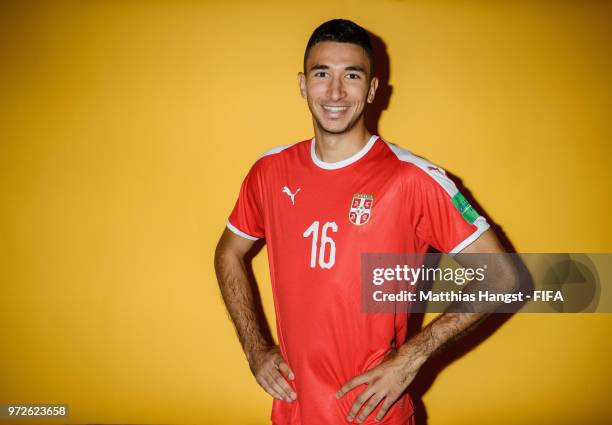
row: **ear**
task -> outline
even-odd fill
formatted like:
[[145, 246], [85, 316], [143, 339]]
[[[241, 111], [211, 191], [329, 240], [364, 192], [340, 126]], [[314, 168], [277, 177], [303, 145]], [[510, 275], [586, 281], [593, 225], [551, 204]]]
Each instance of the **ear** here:
[[306, 83], [306, 77], [304, 73], [299, 71], [298, 76], [298, 82], [300, 90], [301, 96], [305, 99], [307, 98]]
[[379, 81], [377, 77], [373, 77], [370, 82], [370, 85], [367, 97], [367, 101], [368, 103], [372, 103], [373, 102], [375, 98], [375, 94], [378, 87], [378, 83]]

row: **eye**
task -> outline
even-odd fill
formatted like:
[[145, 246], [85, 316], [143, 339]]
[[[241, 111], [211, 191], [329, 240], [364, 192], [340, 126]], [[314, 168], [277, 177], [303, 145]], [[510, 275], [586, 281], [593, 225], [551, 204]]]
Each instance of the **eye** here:
[[314, 74], [315, 77], [324, 77], [326, 74], [326, 72], [324, 71], [319, 71]]
[[359, 79], [361, 78], [359, 74], [355, 73], [351, 73], [347, 74], [348, 75], [346, 76], [350, 79], [354, 80]]

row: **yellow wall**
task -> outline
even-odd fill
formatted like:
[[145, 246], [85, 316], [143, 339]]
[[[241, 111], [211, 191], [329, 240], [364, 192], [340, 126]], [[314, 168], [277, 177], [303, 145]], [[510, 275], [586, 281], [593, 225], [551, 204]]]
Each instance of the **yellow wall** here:
[[[212, 265], [213, 250], [249, 165], [267, 148], [308, 138], [313, 134], [308, 111], [295, 82], [308, 36], [320, 22], [337, 16], [353, 19], [384, 39], [391, 61], [392, 98], [378, 125], [382, 136], [441, 165], [460, 178], [520, 252], [611, 252], [612, 110], [611, 7], [608, 2], [365, 2], [356, 0], [331, 2], [151, 2], [0, 2], [0, 20], [0, 402], [51, 402], [71, 404], [73, 422], [267, 424], [271, 402], [251, 377], [219, 295]], [[444, 370], [424, 397], [430, 424], [604, 424], [612, 419], [609, 397], [612, 315], [518, 315], [479, 347]], [[267, 311], [272, 314], [265, 250], [254, 262]]]

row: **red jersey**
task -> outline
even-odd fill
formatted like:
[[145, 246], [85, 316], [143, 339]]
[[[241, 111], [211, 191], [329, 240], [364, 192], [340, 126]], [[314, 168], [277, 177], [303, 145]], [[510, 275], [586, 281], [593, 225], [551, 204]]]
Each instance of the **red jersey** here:
[[[279, 344], [283, 355], [294, 372], [295, 380], [289, 382], [297, 394], [297, 400], [290, 402], [274, 399], [271, 420], [276, 425], [297, 425], [345, 424], [347, 415], [355, 399], [364, 389], [364, 385], [357, 387], [339, 400], [334, 395], [349, 379], [365, 372], [382, 361], [392, 342], [398, 347], [405, 342], [408, 314], [362, 313], [360, 305], [360, 254], [382, 252], [412, 253], [426, 252], [430, 244], [441, 252], [454, 254], [462, 250], [489, 227], [484, 217], [478, 215], [441, 168], [373, 135], [366, 145], [352, 157], [336, 163], [325, 163], [316, 156], [314, 139], [270, 150], [256, 161], [243, 182], [238, 200], [226, 224], [234, 233], [249, 239], [266, 238]], [[406, 392], [389, 410], [382, 423], [407, 425], [413, 412], [412, 400]], [[364, 423], [374, 424], [379, 405]]]

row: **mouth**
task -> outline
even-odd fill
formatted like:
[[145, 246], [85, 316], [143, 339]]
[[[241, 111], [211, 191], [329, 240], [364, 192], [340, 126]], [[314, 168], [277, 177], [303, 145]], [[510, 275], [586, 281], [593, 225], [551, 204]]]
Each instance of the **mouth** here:
[[325, 113], [331, 118], [337, 118], [341, 116], [346, 112], [349, 110], [349, 106], [339, 106], [321, 105]]
[[332, 106], [322, 105], [325, 110], [332, 112], [340, 112], [345, 110], [349, 108], [348, 106]]

